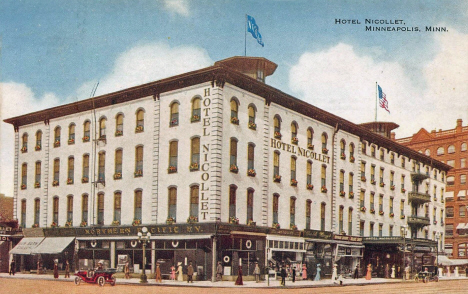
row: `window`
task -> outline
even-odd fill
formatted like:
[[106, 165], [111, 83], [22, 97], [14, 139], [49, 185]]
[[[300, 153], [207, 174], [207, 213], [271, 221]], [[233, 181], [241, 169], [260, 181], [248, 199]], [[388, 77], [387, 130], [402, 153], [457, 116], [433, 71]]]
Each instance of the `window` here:
[[175, 126], [179, 125], [179, 103], [177, 102], [173, 102], [170, 106], [170, 126]]
[[199, 187], [198, 185], [194, 185], [190, 187], [190, 216], [196, 218], [196, 220], [198, 220], [199, 210]]
[[366, 162], [362, 161], [361, 162], [361, 181], [366, 181], [366, 176], [365, 172]]
[[402, 157], [401, 160], [401, 164], [402, 168], [405, 168], [405, 161], [406, 163], [405, 157]]
[[177, 188], [173, 187], [170, 187], [168, 193], [169, 191], [168, 200], [168, 219], [172, 219], [174, 221], [176, 220], [177, 212]]
[[311, 217], [311, 205], [312, 201], [311, 200], [307, 200], [306, 203], [306, 222], [305, 227], [306, 229], [310, 229]]
[[349, 186], [349, 197], [353, 197], [354, 195], [353, 190], [354, 174], [352, 172], [350, 173], [349, 174], [348, 182]]
[[232, 98], [230, 102], [231, 112], [231, 123], [239, 125], [238, 110], [239, 104], [237, 100], [238, 99]]
[[255, 175], [254, 156], [255, 154], [255, 146], [253, 143], [249, 143], [248, 146], [248, 160], [247, 165], [248, 171], [248, 175], [253, 176]]
[[345, 174], [344, 170], [340, 170], [339, 179], [339, 187], [340, 195], [343, 196], [344, 196], [344, 174]]
[[145, 131], [144, 130], [144, 111], [143, 109], [139, 109], [136, 113], [136, 126], [135, 131], [136, 133]]
[[345, 149], [346, 144], [344, 140], [341, 140], [340, 143], [340, 157], [341, 159], [345, 159], [346, 158]]
[[437, 151], [437, 155], [443, 155], [444, 153], [444, 147], [438, 147]]
[[458, 257], [466, 257], [467, 255], [467, 253], [468, 243], [461, 243], [459, 244], [458, 245]]
[[393, 225], [389, 225], [389, 236], [392, 237], [393, 237], [393, 233], [394, 227]]
[[114, 179], [121, 179], [122, 177], [122, 166], [123, 154], [123, 150], [121, 149], [117, 149], [115, 152], [115, 166]]
[[466, 174], [462, 174], [464, 175], [460, 175], [460, 184], [462, 185], [466, 184]]
[[105, 182], [105, 152], [101, 151], [98, 155], [98, 182], [103, 183]]
[[275, 151], [274, 154], [273, 162], [274, 168], [274, 178], [275, 180], [279, 178], [279, 182], [281, 178], [279, 174], [280, 160], [280, 153], [277, 151]]
[[82, 183], [87, 183], [89, 180], [89, 154], [85, 154], [84, 156], [83, 154], [83, 166], [82, 179]]
[[394, 208], [393, 210], [394, 204], [394, 198], [392, 197], [390, 197], [389, 206], [389, 213], [392, 214], [394, 213]]
[[451, 218], [454, 217], [454, 207], [450, 206], [448, 207], [446, 207], [446, 216], [447, 218]]
[[447, 160], [447, 165], [452, 166], [450, 167], [455, 167], [455, 160]]
[[22, 137], [22, 146], [21, 150], [23, 153], [27, 152], [28, 148], [28, 134], [26, 133], [24, 133]]
[[278, 219], [279, 201], [279, 194], [274, 194], [273, 197], [273, 224], [277, 224], [278, 223]]
[[101, 118], [99, 122], [99, 139], [102, 140], [106, 139], [106, 118]]
[[122, 201], [121, 192], [115, 192], [114, 195], [114, 215], [113, 224], [117, 224], [117, 225], [121, 223], [121, 207]]
[[390, 160], [391, 164], [394, 164], [395, 160], [395, 154], [392, 152], [390, 155]]
[[81, 218], [83, 224], [87, 224], [88, 218], [88, 196], [87, 194], [83, 194], [82, 197], [81, 209], [82, 213]]
[[307, 146], [309, 149], [313, 149], [313, 136], [314, 132], [312, 128], [310, 126], [307, 130]]
[[369, 236], [372, 237], [374, 236], [374, 224], [375, 223], [371, 222], [369, 227], [370, 231], [369, 232]]
[[383, 194], [380, 194], [379, 197], [379, 212], [383, 212], [384, 211], [383, 206]]
[[26, 200], [24, 199], [22, 200], [21, 201], [21, 218], [20, 222], [21, 228], [25, 228], [26, 226]]
[[380, 151], [380, 160], [383, 161], [385, 160], [385, 153], [383, 148], [381, 148]]
[[402, 175], [401, 178], [401, 190], [404, 194], [405, 190], [406, 192], [405, 187], [405, 175]]
[[349, 152], [350, 162], [354, 162], [355, 161], [354, 152], [355, 147], [353, 143], [352, 142], [349, 146]]
[[59, 147], [61, 142], [60, 141], [61, 133], [61, 129], [58, 125], [54, 130], [54, 147]]
[[60, 159], [56, 158], [55, 160], [54, 158], [54, 175], [53, 186], [57, 186], [59, 185], [59, 181], [60, 163]]
[[90, 121], [85, 121], [83, 126], [84, 130], [83, 138], [83, 142], [89, 142], [90, 140]]
[[295, 186], [297, 185], [296, 174], [296, 166], [297, 158], [295, 156], [291, 156], [291, 185]]
[[248, 125], [249, 128], [255, 130], [256, 128], [256, 107], [252, 104], [248, 106], [248, 114], [249, 118]]
[[229, 188], [229, 219], [236, 218], [236, 196], [237, 186], [233, 185], [230, 185]]
[[[137, 177], [142, 177], [143, 175], [143, 146], [137, 146], [135, 149], [135, 172], [134, 176]], [[170, 143], [170, 148], [171, 152], [173, 147], [171, 143], [175, 143], [176, 147], [175, 148], [175, 152], [177, 152], [177, 141], [175, 141]], [[175, 160], [175, 161], [177, 165], [177, 154]], [[175, 170], [177, 170], [177, 166], [176, 164], [175, 166]], [[170, 160], [173, 160], [171, 156], [170, 154]], [[172, 166], [171, 163], [170, 166]]]
[[360, 221], [360, 229], [359, 227], [360, 232], [360, 236], [364, 236], [365, 221]]
[[371, 155], [372, 157], [376, 157], [376, 148], [373, 144], [371, 147]]
[[459, 217], [465, 217], [466, 215], [466, 205], [460, 205], [459, 208]]
[[197, 122], [201, 120], [201, 98], [197, 97], [195, 97], [192, 101], [192, 111], [191, 122]]
[[68, 173], [67, 184], [73, 184], [74, 182], [74, 157], [69, 157], [68, 160]]
[[281, 118], [277, 115], [275, 115], [274, 118], [274, 137], [278, 139], [281, 139]]
[[36, 134], [36, 143], [35, 150], [37, 151], [41, 150], [42, 146], [42, 131], [37, 131]]
[[454, 145], [450, 145], [447, 150], [448, 155], [449, 154], [451, 154], [455, 153], [455, 146]]
[[237, 139], [233, 138], [231, 138], [230, 143], [230, 171], [236, 173], [238, 172], [237, 159], [237, 143], [238, 143]]
[[447, 179], [447, 185], [449, 186], [453, 186], [455, 181], [455, 177], [453, 176], [448, 176]]
[[380, 168], [380, 180], [379, 182], [381, 187], [384, 187], [385, 183], [384, 185], [384, 168]]
[[292, 196], [291, 198], [290, 196], [290, 228], [293, 228], [291, 227], [295, 226], [295, 221], [296, 201], [296, 197]]
[[296, 122], [293, 122], [291, 125], [291, 140], [292, 144], [298, 144], [298, 136], [297, 138], [298, 127]]
[[199, 170], [200, 160], [200, 137], [195, 137], [191, 139], [191, 161], [190, 170], [193, 171], [195, 170]]
[[58, 225], [59, 215], [59, 199], [58, 197], [54, 197], [53, 200], [53, 223], [55, 223], [55, 225]]
[[371, 184], [375, 184], [375, 165], [371, 165], [371, 172], [370, 170], [371, 176], [370, 174], [371, 178]]
[[362, 154], [366, 154], [366, 152], [367, 144], [364, 142], [362, 142], [361, 145], [361, 150]]
[[452, 237], [453, 235], [453, 224], [446, 224], [445, 227], [445, 233], [446, 237]]
[[34, 201], [34, 224], [35, 226], [39, 226], [40, 208], [40, 199], [38, 198], [37, 197]]
[[466, 144], [465, 142], [461, 144], [461, 151], [466, 151], [467, 149], [467, 142]]
[[466, 158], [462, 158], [461, 160], [460, 158], [460, 168], [466, 168]]
[[75, 123], [74, 125], [73, 123], [69, 125], [69, 129], [68, 144], [70, 145], [75, 143]]
[[141, 224], [142, 218], [142, 190], [135, 190], [134, 193], [134, 221], [140, 221]]
[[21, 181], [21, 189], [23, 190], [27, 188], [27, 164], [23, 162], [21, 172], [22, 176]]
[[97, 224], [100, 225], [104, 225], [104, 195], [103, 193], [99, 193], [97, 197], [97, 209], [98, 213], [97, 218]]
[[371, 212], [374, 211], [375, 211], [374, 202], [375, 197], [375, 193], [373, 192], [371, 192], [370, 195], [370, 206]]
[[38, 160], [35, 164], [35, 188], [40, 188], [41, 184], [41, 162], [39, 161]]
[[69, 225], [70, 227], [73, 222], [73, 197], [74, 196], [71, 195], [67, 196], [67, 222]]
[[325, 231], [325, 223], [326, 217], [325, 219], [326, 213], [326, 203], [322, 202], [321, 205], [321, 230], [324, 231]]
[[343, 225], [343, 220], [344, 208], [345, 207], [341, 206], [339, 208], [339, 230], [338, 234], [344, 234]]
[[322, 192], [327, 192], [326, 183], [326, 165], [322, 165], [321, 170], [321, 188]]
[[123, 134], [123, 118], [124, 118], [123, 114], [118, 114], [116, 117], [116, 129], [115, 136], [122, 136]]
[[391, 171], [390, 174], [390, 187], [392, 190], [395, 188], [394, 185], [395, 187], [394, 182], [394, 175], [395, 175], [394, 171]]
[[363, 208], [365, 208], [365, 192], [366, 191], [362, 190], [360, 192], [360, 206], [361, 210]]
[[322, 153], [326, 154], [328, 153], [327, 144], [328, 137], [326, 133], [323, 133], [321, 137], [322, 139]]
[[171, 141], [169, 145], [169, 173], [173, 173], [177, 171], [178, 159], [178, 141]]
[[351, 236], [353, 232], [352, 228], [353, 224], [352, 226], [353, 221], [352, 220], [353, 208], [351, 207], [349, 207], [348, 212], [348, 235], [350, 235]]
[[313, 188], [312, 183], [312, 161], [308, 160], [307, 162], [306, 173], [306, 184], [308, 189], [312, 189]]
[[383, 224], [379, 224], [379, 237], [383, 237]]

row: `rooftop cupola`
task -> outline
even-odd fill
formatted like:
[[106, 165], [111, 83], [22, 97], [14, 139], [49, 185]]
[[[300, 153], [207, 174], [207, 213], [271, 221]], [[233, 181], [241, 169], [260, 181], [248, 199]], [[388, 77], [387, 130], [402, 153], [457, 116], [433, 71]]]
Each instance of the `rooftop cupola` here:
[[239, 56], [235, 56], [219, 61], [215, 62], [215, 66], [218, 65], [222, 65], [228, 67], [232, 69], [240, 72], [259, 81], [264, 82], [266, 77], [272, 75], [275, 71], [278, 65], [262, 57], [253, 57]]

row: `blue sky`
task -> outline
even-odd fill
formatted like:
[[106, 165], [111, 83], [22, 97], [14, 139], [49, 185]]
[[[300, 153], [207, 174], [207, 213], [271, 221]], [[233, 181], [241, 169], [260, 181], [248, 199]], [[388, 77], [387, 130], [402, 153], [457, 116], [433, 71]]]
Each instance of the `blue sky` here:
[[[74, 101], [88, 97], [94, 84], [99, 81], [98, 95], [211, 65], [217, 60], [244, 54], [245, 13], [255, 17], [266, 47], [261, 47], [251, 36], [247, 34], [247, 56], [264, 56], [279, 65], [276, 73], [267, 79], [267, 83], [298, 98], [357, 123], [373, 121], [375, 113], [375, 81], [379, 82], [387, 96], [391, 113], [378, 109], [378, 120], [398, 122], [397, 137], [409, 136], [423, 127], [429, 130], [454, 128], [456, 118], [462, 118], [467, 125], [468, 105], [464, 98], [468, 90], [468, 1], [346, 1], [342, 0], [328, 1], [287, 0], [269, 1], [238, 1], [230, 0], [210, 1], [162, 0], [132, 1], [107, 0], [97, 1], [18, 1], [2, 0], [0, 4], [0, 92], [1, 96], [0, 113], [2, 119]], [[13, 128], [5, 123], [0, 123], [1, 170], [0, 175], [0, 193], [12, 195], [13, 174], [12, 170]], [[418, 27], [421, 32], [366, 32], [364, 22], [366, 18], [382, 20], [403, 20], [405, 25], [389, 25], [393, 27]], [[447, 28], [447, 32], [425, 32], [425, 26], [438, 26]], [[358, 19], [362, 24], [335, 24], [336, 19]]]

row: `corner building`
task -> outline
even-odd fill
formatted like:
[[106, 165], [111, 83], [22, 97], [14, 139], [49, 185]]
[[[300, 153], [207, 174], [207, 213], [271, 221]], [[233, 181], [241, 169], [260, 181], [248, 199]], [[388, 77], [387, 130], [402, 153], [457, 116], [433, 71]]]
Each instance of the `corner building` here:
[[[299, 267], [306, 263], [309, 277], [314, 276], [317, 263], [322, 264], [322, 276], [331, 276], [333, 263], [338, 264], [338, 273], [349, 274], [357, 264], [364, 270], [366, 262], [381, 270], [385, 264], [401, 266], [404, 260], [399, 246], [406, 241], [424, 250], [420, 257], [416, 253], [406, 262], [416, 267], [422, 258], [433, 259], [430, 249], [435, 247], [434, 233], [443, 231], [443, 226], [432, 221], [433, 213], [440, 216], [444, 205], [417, 192], [429, 181], [440, 188], [445, 187], [445, 176], [448, 166], [394, 142], [384, 134], [376, 134], [369, 125], [356, 125], [306, 103], [265, 84], [265, 78], [275, 72], [277, 65], [267, 59], [254, 57], [233, 57], [216, 62], [213, 66], [113, 93], [4, 120], [15, 128], [15, 199], [14, 214], [23, 228], [25, 238], [10, 252], [26, 270], [34, 269], [37, 262], [48, 265], [55, 259], [73, 261], [74, 268], [91, 268], [97, 260], [104, 260], [109, 267], [120, 267], [127, 259], [137, 273], [143, 265], [143, 246], [135, 240], [144, 225], [152, 234], [147, 250], [147, 269], [153, 273], [157, 262], [161, 263], [163, 272], [168, 272], [171, 265], [192, 261], [200, 279], [211, 279], [218, 260], [223, 263], [226, 276], [236, 276], [241, 266], [244, 275], [252, 275], [255, 262], [278, 269], [280, 264]], [[408, 228], [408, 236], [400, 237], [400, 227]]]

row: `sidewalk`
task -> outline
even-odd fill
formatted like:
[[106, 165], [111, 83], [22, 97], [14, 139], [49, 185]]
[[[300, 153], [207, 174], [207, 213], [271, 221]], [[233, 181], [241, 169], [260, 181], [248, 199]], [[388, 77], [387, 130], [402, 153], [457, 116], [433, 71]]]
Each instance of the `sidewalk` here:
[[[257, 283], [254, 281], [244, 281], [244, 286], [236, 286], [233, 281], [222, 281], [213, 283], [210, 281], [196, 281], [192, 283], [173, 281], [165, 280], [161, 283], [156, 283], [154, 279], [148, 280], [148, 284], [141, 284], [139, 278], [134, 278], [130, 279], [117, 279], [116, 284], [120, 285], [131, 284], [138, 284], [144, 286], [164, 286], [187, 287], [209, 287], [228, 288], [233, 287], [256, 288], [264, 288], [268, 287], [273, 288], [285, 288], [280, 285], [280, 281], [270, 279], [269, 287], [267, 280]], [[308, 288], [323, 287], [340, 286], [338, 281], [333, 282], [329, 279], [325, 279], [320, 281], [298, 280], [294, 283], [291, 281], [286, 280], [286, 288]], [[64, 282], [74, 282], [75, 276], [71, 274], [70, 278], [63, 278], [63, 275], [57, 279], [53, 279], [53, 275], [42, 275], [17, 273], [13, 276], [11, 276], [7, 273], [0, 273], [0, 278], [25, 279], [54, 280]], [[385, 283], [399, 283], [406, 282], [399, 279], [374, 278], [366, 281], [364, 277], [359, 279], [343, 279], [343, 286], [352, 285], [382, 284]], [[468, 280], [468, 277], [444, 277], [440, 278], [440, 281], [454, 280]], [[411, 280], [407, 282], [414, 282]]]

